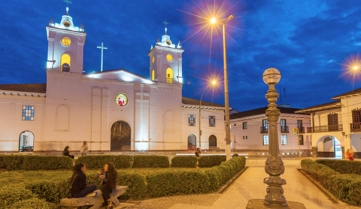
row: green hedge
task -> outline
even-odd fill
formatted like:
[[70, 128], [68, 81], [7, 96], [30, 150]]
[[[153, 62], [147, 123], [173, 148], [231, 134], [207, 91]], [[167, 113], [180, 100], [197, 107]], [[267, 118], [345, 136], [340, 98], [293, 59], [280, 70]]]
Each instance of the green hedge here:
[[193, 156], [176, 156], [171, 159], [171, 166], [174, 167], [182, 167], [195, 168], [197, 163], [197, 157]]
[[316, 160], [316, 162], [327, 166], [336, 171], [342, 174], [356, 174], [361, 175], [361, 162], [359, 161], [340, 160], [322, 159], [318, 159], [320, 160]]
[[76, 161], [76, 163], [80, 162], [85, 163], [87, 168], [90, 169], [99, 169], [103, 168], [104, 164], [111, 162], [114, 164], [115, 168], [130, 168], [132, 165], [133, 161], [133, 157], [128, 155], [86, 155], [88, 156], [83, 156], [79, 157]]
[[166, 156], [148, 155], [137, 155], [133, 156], [134, 161], [133, 164], [133, 168], [165, 168], [169, 167], [170, 161], [169, 163], [169, 158]]
[[4, 168], [8, 170], [49, 170], [70, 169], [72, 166], [73, 162], [71, 158], [64, 156], [47, 156], [25, 155], [0, 155], [0, 168]]
[[147, 191], [146, 180], [144, 176], [137, 174], [133, 173], [129, 173], [122, 171], [118, 171], [118, 185], [127, 186], [128, 186], [127, 192], [120, 197], [122, 198], [129, 199], [127, 198], [136, 199], [142, 199], [147, 196]]
[[226, 161], [226, 156], [224, 155], [213, 155], [211, 156], [200, 156], [198, 160], [198, 166], [201, 167], [211, 167], [220, 165], [222, 162]]

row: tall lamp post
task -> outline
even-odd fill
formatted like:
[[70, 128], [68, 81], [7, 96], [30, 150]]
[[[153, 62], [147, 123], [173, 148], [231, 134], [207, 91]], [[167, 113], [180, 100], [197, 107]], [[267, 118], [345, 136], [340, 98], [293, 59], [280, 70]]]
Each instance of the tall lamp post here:
[[277, 126], [277, 122], [280, 114], [280, 110], [277, 107], [276, 101], [279, 96], [274, 86], [281, 80], [281, 75], [279, 71], [275, 68], [270, 68], [265, 70], [263, 74], [263, 80], [269, 87], [266, 97], [269, 103], [266, 113], [269, 123], [269, 151], [268, 156], [266, 161], [265, 170], [270, 176], [264, 179], [264, 183], [268, 185], [267, 190], [267, 195], [265, 196], [264, 203], [266, 205], [273, 203], [281, 204], [281, 205], [285, 206], [287, 205], [285, 197], [283, 195], [283, 190], [282, 185], [286, 184], [286, 181], [279, 176], [284, 173], [284, 166], [283, 162], [279, 153], [279, 148]]
[[[230, 139], [230, 124], [229, 105], [229, 101], [228, 82], [228, 76], [227, 65], [226, 46], [226, 26], [225, 24], [229, 21], [235, 17], [231, 14], [225, 21], [221, 21], [222, 26], [223, 30], [223, 52], [224, 72], [224, 88], [225, 108], [225, 119], [226, 125], [225, 123], [226, 139], [226, 149], [225, 147], [226, 155], [226, 160], [232, 159], [231, 158]], [[214, 18], [212, 18], [211, 21], [212, 24], [214, 24], [218, 21]]]

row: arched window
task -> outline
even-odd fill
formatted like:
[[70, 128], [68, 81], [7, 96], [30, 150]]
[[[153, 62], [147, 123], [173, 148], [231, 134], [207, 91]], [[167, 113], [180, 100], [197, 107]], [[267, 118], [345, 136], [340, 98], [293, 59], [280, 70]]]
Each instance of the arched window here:
[[155, 70], [152, 70], [151, 74], [151, 78], [153, 82], [155, 79]]
[[69, 72], [70, 70], [70, 68], [71, 58], [69, 54], [63, 54], [61, 57], [61, 71], [64, 72]]
[[173, 83], [173, 72], [172, 68], [168, 67], [166, 71], [166, 82], [169, 83]]

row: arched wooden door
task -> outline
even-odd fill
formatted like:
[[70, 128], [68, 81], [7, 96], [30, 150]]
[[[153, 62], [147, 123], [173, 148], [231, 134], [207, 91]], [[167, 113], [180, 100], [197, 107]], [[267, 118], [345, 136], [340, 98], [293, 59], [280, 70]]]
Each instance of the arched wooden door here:
[[118, 121], [114, 123], [111, 128], [111, 140], [110, 151], [114, 152], [125, 151], [130, 151], [131, 146], [131, 129], [129, 124], [123, 121]]

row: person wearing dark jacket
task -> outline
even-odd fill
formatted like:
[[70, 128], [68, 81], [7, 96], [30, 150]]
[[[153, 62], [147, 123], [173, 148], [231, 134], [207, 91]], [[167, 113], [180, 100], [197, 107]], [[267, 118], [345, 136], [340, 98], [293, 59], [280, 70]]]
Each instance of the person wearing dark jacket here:
[[84, 197], [88, 194], [91, 193], [96, 190], [96, 185], [88, 185], [86, 182], [86, 176], [85, 174], [86, 168], [85, 164], [81, 163], [77, 163], [73, 168], [74, 172], [71, 179], [71, 184], [72, 182], [71, 189], [71, 194], [73, 198], [77, 198]]
[[66, 156], [67, 156], [73, 159], [74, 159], [74, 155], [70, 155], [69, 150], [69, 146], [67, 146], [64, 148], [63, 155]]
[[103, 201], [102, 206], [109, 206], [108, 203], [110, 200], [110, 193], [114, 190], [116, 189], [117, 181], [117, 171], [116, 171], [114, 166], [113, 163], [109, 162], [105, 164], [102, 170], [98, 172], [98, 175], [101, 180], [102, 178], [102, 184], [100, 189], [102, 192]]

